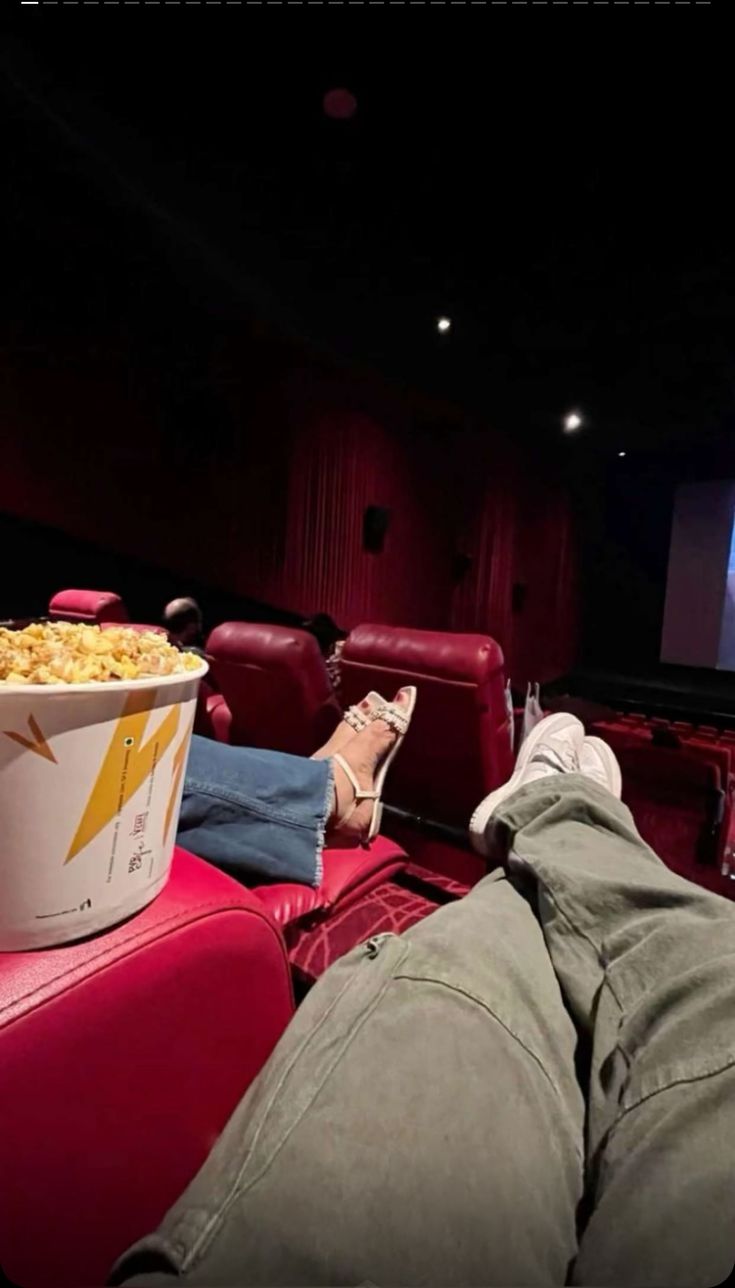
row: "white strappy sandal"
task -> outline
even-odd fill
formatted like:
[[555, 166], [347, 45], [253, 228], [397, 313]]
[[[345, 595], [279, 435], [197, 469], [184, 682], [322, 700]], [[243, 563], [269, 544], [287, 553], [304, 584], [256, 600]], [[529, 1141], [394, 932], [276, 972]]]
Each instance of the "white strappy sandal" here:
[[[355, 732], [360, 732], [377, 717], [377, 713], [388, 704], [386, 699], [376, 691], [370, 691], [361, 703], [351, 706], [344, 712], [343, 719]], [[362, 709], [367, 706], [367, 710]]]
[[[346, 823], [359, 804], [367, 800], [374, 801], [370, 825], [364, 845], [369, 844], [379, 832], [382, 819], [382, 793], [388, 770], [400, 747], [410, 724], [416, 701], [417, 691], [415, 686], [406, 686], [397, 692], [408, 696], [406, 704], [399, 705], [395, 702], [384, 702], [364, 724], [370, 723], [374, 720], [381, 719], [398, 733], [397, 738], [378, 770], [372, 791], [362, 790], [353, 770], [340, 753], [335, 753], [332, 759], [338, 764], [348, 779], [355, 793], [353, 804], [351, 809], [342, 823]], [[373, 692], [367, 696], [371, 699], [380, 696]]]

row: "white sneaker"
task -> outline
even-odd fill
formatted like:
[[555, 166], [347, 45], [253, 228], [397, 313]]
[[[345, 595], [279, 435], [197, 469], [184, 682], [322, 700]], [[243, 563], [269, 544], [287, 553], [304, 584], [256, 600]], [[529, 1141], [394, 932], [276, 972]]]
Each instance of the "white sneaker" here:
[[601, 739], [596, 737], [586, 737], [580, 755], [580, 772], [606, 789], [619, 799], [622, 795], [622, 775], [619, 763], [611, 747]]
[[486, 832], [488, 823], [499, 804], [525, 785], [556, 774], [580, 772], [579, 758], [585, 741], [584, 726], [574, 715], [561, 712], [545, 718], [531, 732], [521, 746], [514, 771], [508, 782], [485, 797], [477, 807], [470, 821], [469, 830], [472, 847], [485, 857], [490, 857], [490, 847]]

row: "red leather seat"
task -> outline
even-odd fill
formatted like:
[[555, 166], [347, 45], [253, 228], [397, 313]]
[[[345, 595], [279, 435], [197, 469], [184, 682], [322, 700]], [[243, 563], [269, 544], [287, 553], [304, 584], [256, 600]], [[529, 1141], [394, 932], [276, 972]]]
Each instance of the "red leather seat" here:
[[[200, 684], [195, 732], [222, 742], [229, 743], [231, 739], [230, 734], [232, 722], [232, 714], [222, 694], [213, 690], [209, 685]], [[211, 658], [209, 658], [210, 670], [211, 675]]]
[[48, 615], [51, 620], [63, 620], [73, 622], [87, 622], [91, 624], [114, 623], [128, 623], [128, 612], [120, 596], [112, 592], [70, 589], [55, 593], [49, 604]]
[[700, 739], [699, 730], [695, 730], [692, 735], [682, 740], [682, 746], [687, 755], [713, 767], [718, 774], [716, 804], [710, 812], [707, 834], [700, 851], [708, 856], [712, 855], [720, 868], [727, 858], [727, 852], [732, 842], [735, 810], [735, 776], [733, 772], [733, 749], [727, 743], [706, 738]]
[[418, 691], [416, 710], [405, 743], [389, 775], [386, 799], [421, 817], [463, 827], [481, 798], [508, 778], [513, 769], [510, 732], [504, 694], [504, 658], [498, 643], [486, 636], [423, 631], [386, 626], [362, 625], [349, 634], [342, 653], [342, 687], [346, 704], [355, 702], [373, 687], [390, 698], [402, 684], [416, 684]]
[[115, 1258], [143, 1233], [153, 1229], [199, 1168], [238, 1101], [267, 1058], [293, 1013], [291, 979], [282, 937], [258, 899], [222, 873], [181, 850], [176, 852], [170, 882], [152, 905], [112, 931], [83, 942], [51, 950], [0, 955], [0, 1265], [10, 1280], [27, 1288], [104, 1283]]
[[328, 739], [341, 718], [341, 711], [330, 684], [324, 661], [315, 639], [307, 632], [282, 626], [228, 621], [215, 628], [209, 636], [207, 650], [213, 676], [219, 688], [222, 701], [212, 705], [213, 730], [221, 739], [232, 743], [308, 756]]
[[320, 924], [336, 909], [342, 911], [394, 876], [407, 865], [407, 856], [395, 842], [379, 835], [367, 849], [326, 849], [323, 853], [323, 880], [317, 888], [291, 883], [278, 883], [254, 888], [257, 894], [273, 918], [285, 931], [289, 940], [289, 932], [298, 928], [300, 934], [306, 926]]
[[[385, 799], [416, 819], [446, 825], [465, 833], [471, 814], [482, 797], [509, 778], [513, 765], [510, 726], [505, 704], [503, 654], [498, 644], [487, 636], [423, 631], [389, 626], [362, 625], [351, 632], [343, 648], [341, 664], [342, 692], [346, 704], [355, 702], [372, 687], [390, 698], [402, 684], [416, 684], [419, 693], [412, 724], [389, 776]], [[419, 826], [403, 825], [386, 813], [382, 828], [401, 842], [411, 856], [426, 866], [471, 884], [485, 869], [464, 843], [447, 845], [436, 836], [423, 835]]]
[[[633, 727], [623, 722], [599, 722], [592, 731], [607, 741], [619, 759], [623, 775], [623, 799], [629, 806], [642, 836], [668, 865], [693, 880], [702, 883], [702, 865], [718, 866], [725, 854], [732, 814], [732, 784], [729, 749], [691, 737], [683, 739], [681, 730], [663, 730], [659, 723], [650, 731], [644, 726]], [[663, 732], [672, 734], [672, 745], [658, 745], [656, 739]]]
[[225, 742], [229, 741], [227, 734], [229, 723], [221, 738], [216, 732], [212, 713], [224, 702], [220, 694], [216, 692], [210, 683], [206, 679], [200, 682], [197, 698], [197, 702], [194, 726], [194, 732], [202, 736]]
[[720, 771], [715, 764], [686, 751], [644, 744], [644, 746], [621, 749], [619, 755], [623, 776], [623, 800], [630, 807], [642, 836], [669, 866], [696, 880], [692, 873], [696, 864], [714, 864], [718, 847], [718, 836], [722, 823], [724, 793]]

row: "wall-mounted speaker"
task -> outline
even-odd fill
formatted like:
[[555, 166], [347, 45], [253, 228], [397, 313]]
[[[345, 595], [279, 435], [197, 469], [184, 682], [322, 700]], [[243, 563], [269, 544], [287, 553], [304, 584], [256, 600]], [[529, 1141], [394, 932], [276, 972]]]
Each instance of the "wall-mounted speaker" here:
[[363, 550], [372, 553], [379, 553], [383, 551], [384, 543], [390, 521], [391, 513], [388, 508], [371, 505], [365, 508], [363, 519]]

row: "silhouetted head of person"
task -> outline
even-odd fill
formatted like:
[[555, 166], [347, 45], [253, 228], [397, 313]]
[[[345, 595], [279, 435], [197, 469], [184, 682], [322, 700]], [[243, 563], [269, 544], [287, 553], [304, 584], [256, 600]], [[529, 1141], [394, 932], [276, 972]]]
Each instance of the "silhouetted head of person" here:
[[325, 613], [318, 613], [305, 620], [303, 625], [304, 629], [310, 632], [315, 638], [323, 655], [328, 656], [333, 650], [338, 641], [345, 637], [346, 632], [339, 628], [331, 617]]
[[183, 647], [199, 644], [202, 640], [203, 622], [202, 613], [198, 603], [192, 598], [188, 597], [176, 598], [167, 604], [163, 612], [162, 623], [167, 630], [169, 642], [175, 645]]

